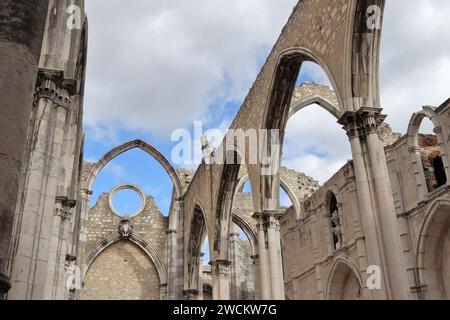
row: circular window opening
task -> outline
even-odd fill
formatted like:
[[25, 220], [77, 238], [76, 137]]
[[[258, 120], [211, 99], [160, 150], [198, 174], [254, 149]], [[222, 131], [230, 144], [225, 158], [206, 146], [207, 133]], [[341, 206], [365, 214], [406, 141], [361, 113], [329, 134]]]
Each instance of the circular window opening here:
[[111, 207], [114, 212], [118, 215], [123, 217], [125, 216], [130, 217], [134, 216], [138, 214], [142, 211], [143, 207], [143, 201], [142, 197], [139, 192], [131, 188], [125, 187], [114, 192], [111, 196], [112, 196]]

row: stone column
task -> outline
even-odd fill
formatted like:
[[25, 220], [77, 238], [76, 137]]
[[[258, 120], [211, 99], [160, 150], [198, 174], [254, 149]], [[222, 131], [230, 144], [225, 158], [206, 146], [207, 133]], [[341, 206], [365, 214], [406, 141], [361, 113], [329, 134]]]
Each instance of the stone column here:
[[391, 294], [393, 299], [408, 299], [408, 283], [406, 277], [406, 270], [403, 263], [403, 257], [400, 240], [399, 228], [392, 194], [384, 148], [378, 136], [378, 127], [380, 119], [385, 120], [380, 114], [382, 110], [378, 109], [362, 108], [359, 113], [363, 123], [367, 142], [367, 147], [369, 155], [371, 166], [372, 177], [375, 189], [375, 194], [378, 210], [380, 228], [382, 236], [385, 256], [385, 268], [384, 272], [387, 276], [389, 280]]
[[203, 273], [204, 257], [205, 253], [200, 253], [199, 258], [199, 266], [198, 285], [198, 289], [199, 293], [198, 296], [198, 300], [203, 300]]
[[255, 277], [255, 283], [259, 281], [260, 293], [260, 298], [263, 300], [271, 300], [270, 281], [270, 273], [268, 265], [268, 257], [266, 245], [266, 235], [263, 216], [261, 213], [256, 213], [252, 216], [257, 222], [258, 251], [259, 262], [258, 267], [258, 278]]
[[[376, 205], [373, 201], [371, 190], [369, 166], [366, 160], [366, 156], [360, 139], [361, 131], [359, 118], [357, 114], [353, 112], [347, 112], [339, 121], [347, 132], [351, 146], [356, 186], [357, 196], [362, 226], [366, 244], [368, 265], [379, 265], [382, 269], [386, 269], [383, 267], [381, 239], [379, 237], [379, 225], [376, 216]], [[387, 299], [388, 295], [386, 291], [386, 277], [383, 277], [384, 285], [383, 290], [377, 290], [371, 291], [372, 297], [376, 299]]]
[[263, 216], [267, 233], [268, 253], [270, 274], [271, 296], [271, 300], [285, 300], [284, 281], [282, 263], [281, 249], [280, 228], [279, 217], [282, 215], [277, 211], [264, 211]]
[[230, 231], [230, 244], [231, 266], [231, 300], [237, 300], [241, 299], [241, 293], [239, 279], [239, 239], [240, 241], [239, 235], [236, 224], [231, 223]]
[[261, 300], [261, 287], [259, 271], [260, 266], [259, 265], [259, 256], [257, 255], [252, 255], [251, 257], [253, 264], [254, 279], [255, 287], [255, 300]]
[[0, 300], [10, 288], [10, 283], [7, 270], [7, 262], [12, 232], [14, 215], [22, 165], [23, 154], [25, 149], [28, 125], [32, 104], [43, 37], [44, 27], [46, 20], [48, 5], [48, 0], [3, 0], [0, 9], [0, 135], [2, 140], [0, 147], [0, 279]]
[[213, 300], [230, 300], [230, 268], [231, 262], [227, 260], [217, 260], [211, 262], [211, 268], [213, 279], [215, 278], [217, 282], [216, 283], [216, 290], [213, 289]]
[[48, 263], [47, 281], [48, 283], [45, 287], [43, 298], [47, 300], [62, 300], [67, 298], [66, 291], [67, 293], [65, 272], [66, 264], [66, 258], [70, 253], [70, 249], [68, 245], [69, 226], [72, 215], [72, 210], [75, 206], [76, 202], [75, 200], [70, 200], [66, 197], [56, 197], [55, 213], [53, 219], [52, 234], [50, 239]]
[[[59, 71], [40, 69], [32, 126], [30, 128], [29, 162], [27, 165], [22, 197], [16, 216], [15, 242], [12, 250], [11, 279], [14, 285], [8, 296], [9, 299], [32, 299], [57, 298], [55, 289], [59, 280], [55, 279], [55, 275], [63, 273], [64, 256], [70, 253], [67, 247], [63, 248], [57, 244], [68, 234], [61, 234], [59, 218], [55, 218], [58, 182], [63, 160], [63, 148], [67, 115], [71, 104], [70, 94], [75, 88], [73, 81], [64, 79], [63, 73]], [[57, 246], [64, 251], [57, 251]]]
[[173, 216], [169, 217], [169, 228], [167, 232], [168, 238], [168, 255], [169, 259], [168, 264], [168, 294], [170, 300], [175, 300], [177, 297], [176, 291], [177, 291], [176, 281], [177, 279], [177, 265], [178, 243], [178, 222], [180, 214], [180, 211], [183, 205], [183, 199], [178, 197], [175, 201]]

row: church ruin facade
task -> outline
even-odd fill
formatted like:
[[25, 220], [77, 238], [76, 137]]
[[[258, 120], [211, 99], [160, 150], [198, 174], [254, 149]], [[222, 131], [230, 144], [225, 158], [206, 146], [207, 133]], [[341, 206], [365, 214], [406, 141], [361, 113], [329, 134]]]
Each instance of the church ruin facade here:
[[[303, 0], [299, 1], [243, 103], [230, 129], [279, 131], [279, 146], [282, 151], [287, 120], [300, 110], [313, 104], [328, 111], [347, 135], [353, 158], [322, 185], [304, 174], [282, 167], [268, 174], [267, 165], [260, 158], [252, 159], [250, 142], [223, 141], [220, 154], [204, 143], [204, 159], [195, 172], [176, 167], [147, 141], [135, 140], [116, 147], [94, 163], [84, 160], [83, 104], [87, 51], [88, 23], [84, 11], [84, 0], [6, 1], [0, 16], [11, 24], [0, 24], [1, 86], [4, 93], [0, 98], [2, 142], [0, 148], [0, 293], [7, 299], [76, 299], [87, 300], [108, 299], [267, 300], [334, 299], [450, 299], [450, 130], [450, 99], [437, 106], [415, 107], [406, 134], [394, 133], [386, 123], [379, 92], [378, 71], [384, 0]], [[157, 160], [172, 181], [171, 205], [167, 216], [163, 215], [152, 197], [139, 186], [126, 183], [102, 193], [94, 205], [90, 205], [95, 180], [107, 164], [118, 156], [137, 148]], [[140, 208], [129, 216], [122, 216], [115, 207], [112, 199], [117, 191], [129, 188], [139, 195]], [[313, 62], [322, 67], [330, 81], [331, 87], [311, 83], [295, 84], [304, 62]], [[14, 16], [31, 11], [35, 25], [32, 32], [24, 25], [15, 27], [21, 32], [13, 32]], [[418, 131], [424, 119], [432, 120], [434, 134], [424, 135]], [[80, 8], [77, 28], [68, 28], [68, 16]], [[280, 187], [286, 192], [292, 203], [288, 209], [280, 205]], [[273, 143], [263, 145], [263, 154], [273, 154]], [[214, 164], [206, 160], [213, 156], [225, 160]], [[201, 249], [206, 240], [209, 245], [209, 257]], [[22, 76], [7, 76], [15, 72]]]

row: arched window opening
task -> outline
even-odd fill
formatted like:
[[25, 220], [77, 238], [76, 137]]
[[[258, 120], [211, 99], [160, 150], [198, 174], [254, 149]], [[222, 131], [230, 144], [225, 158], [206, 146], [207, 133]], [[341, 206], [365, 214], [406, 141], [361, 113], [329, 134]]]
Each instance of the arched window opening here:
[[[93, 208], [98, 202], [101, 197], [106, 197], [109, 192], [115, 187], [120, 184], [132, 184], [137, 186], [142, 189], [148, 199], [150, 199], [149, 204], [159, 210], [162, 215], [168, 216], [172, 197], [173, 183], [170, 177], [158, 161], [141, 149], [135, 148], [121, 154], [109, 161], [97, 176], [92, 187], [92, 193], [90, 207]], [[132, 192], [126, 192], [125, 190], [113, 198], [114, 206], [125, 214], [129, 211], [134, 213], [133, 208], [137, 205], [136, 194]]]
[[252, 245], [244, 231], [239, 226], [234, 223], [231, 224], [230, 241], [230, 250], [231, 272], [231, 292], [230, 296], [232, 300], [255, 300], [255, 287], [254, 268], [252, 259], [253, 251]]
[[283, 187], [280, 186], [279, 191], [280, 205], [282, 210], [286, 210], [290, 208], [293, 208], [293, 202], [292, 200]]
[[[348, 139], [341, 126], [336, 123], [341, 114], [338, 98], [324, 70], [316, 63], [307, 61], [302, 63], [292, 95], [289, 115], [287, 120], [281, 165], [307, 175], [322, 184], [328, 180], [352, 158]], [[312, 191], [306, 186], [298, 185], [310, 196], [316, 189]]]
[[332, 246], [333, 250], [337, 250], [341, 249], [343, 245], [342, 232], [342, 228], [341, 224], [339, 211], [338, 204], [336, 196], [332, 194], [329, 201], [329, 209], [330, 227], [332, 238]]
[[433, 131], [433, 124], [429, 118], [424, 118], [420, 128], [417, 141], [419, 147], [423, 170], [428, 191], [430, 192], [446, 184], [447, 183], [447, 179], [441, 151], [439, 145], [437, 136]]
[[433, 159], [433, 166], [436, 183], [436, 187], [438, 188], [447, 183], [447, 179], [444, 166], [443, 161], [441, 156], [438, 156]]

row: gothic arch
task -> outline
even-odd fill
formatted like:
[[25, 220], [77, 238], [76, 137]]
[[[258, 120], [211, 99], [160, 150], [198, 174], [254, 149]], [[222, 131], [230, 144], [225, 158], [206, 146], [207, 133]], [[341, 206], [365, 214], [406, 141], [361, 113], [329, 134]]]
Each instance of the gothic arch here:
[[[160, 283], [160, 295], [161, 299], [164, 299], [166, 295], [167, 278], [167, 274], [166, 270], [157, 253], [146, 241], [137, 235], [132, 233], [130, 237], [126, 240], [133, 243], [139, 247], [149, 258], [151, 260], [157, 271]], [[86, 257], [83, 262], [82, 267], [82, 279], [84, 279], [90, 267], [97, 257], [110, 246], [119, 241], [124, 240], [119, 234], [115, 234], [108, 237], [99, 243]]]
[[339, 191], [335, 187], [331, 187], [327, 192], [324, 200], [326, 205], [325, 208], [325, 214], [326, 224], [328, 228], [329, 238], [331, 251], [332, 253], [338, 250], [333, 242], [334, 238], [332, 230], [331, 213], [331, 204], [333, 197], [336, 201], [336, 205], [339, 216], [339, 222], [341, 230], [341, 242], [342, 240], [341, 246], [345, 246], [346, 240], [346, 230], [345, 219], [343, 214], [342, 203], [342, 197]]
[[[296, 212], [297, 217], [300, 217], [301, 211], [300, 201], [299, 200], [287, 182], [281, 177], [280, 178], [280, 185], [287, 194], [292, 202], [295, 210]], [[238, 191], [243, 190], [244, 185], [247, 180], [249, 180], [249, 175], [245, 174], [239, 181], [237, 184], [236, 189]]]
[[[333, 300], [352, 299], [353, 294], [357, 300], [362, 296], [362, 292], [364, 287], [362, 278], [355, 263], [354, 263], [347, 257], [341, 256], [334, 261], [327, 279], [326, 296], [327, 300]], [[354, 288], [355, 292], [352, 292]]]
[[210, 245], [212, 240], [209, 236], [206, 221], [205, 212], [202, 205], [196, 200], [194, 207], [191, 221], [189, 221], [188, 235], [189, 233], [187, 248], [187, 253], [185, 265], [186, 284], [185, 287], [188, 290], [201, 290], [198, 286], [199, 282], [198, 281], [202, 245], [206, 236], [208, 236], [209, 246], [211, 256], [211, 247]]
[[409, 148], [418, 146], [418, 136], [421, 124], [426, 117], [431, 120], [433, 124], [434, 128], [440, 127], [439, 121], [435, 112], [435, 108], [430, 106], [425, 106], [422, 111], [417, 112], [413, 114], [410, 120], [407, 133], [408, 139], [408, 146]]
[[337, 119], [339, 119], [342, 117], [343, 113], [339, 107], [335, 105], [327, 98], [323, 97], [319, 94], [314, 94], [313, 96], [309, 96], [293, 105], [292, 106], [289, 112], [289, 119], [295, 115], [298, 112], [304, 108], [314, 104], [318, 105], [327, 111], [333, 116]]
[[[337, 109], [328, 102], [321, 98], [316, 97], [305, 101], [301, 101], [297, 111], [313, 102], [317, 102], [336, 117], [344, 113], [342, 95], [337, 86], [333, 75], [325, 62], [311, 50], [300, 47], [295, 47], [283, 51], [279, 54], [276, 65], [269, 88], [263, 123], [263, 128], [269, 130], [279, 130], [279, 143], [282, 151], [284, 143], [284, 136], [287, 123], [289, 118], [293, 115], [291, 108], [291, 103], [298, 75], [304, 61], [311, 61], [316, 63], [324, 70], [333, 86], [338, 104]], [[278, 199], [275, 186], [280, 179], [279, 175], [265, 176], [260, 181], [260, 190], [262, 197], [262, 208], [268, 207], [265, 198]], [[300, 208], [295, 204], [297, 212], [297, 216], [300, 216]], [[272, 150], [268, 149], [266, 154], [272, 154]], [[267, 148], [271, 148], [270, 143]]]
[[257, 237], [256, 232], [252, 226], [246, 221], [242, 217], [235, 213], [233, 213], [232, 216], [232, 222], [236, 224], [239, 228], [241, 228], [249, 240], [251, 245], [253, 254], [255, 255], [257, 251]]
[[410, 155], [411, 162], [414, 167], [414, 172], [417, 186], [420, 196], [420, 200], [425, 200], [429, 192], [425, 178], [425, 175], [422, 160], [420, 152], [418, 139], [419, 135], [420, 127], [424, 119], [427, 118], [433, 123], [435, 133], [437, 138], [446, 176], [450, 178], [450, 169], [444, 137], [442, 135], [442, 130], [434, 107], [428, 106], [424, 106], [422, 111], [414, 113], [411, 118], [408, 126], [407, 137], [407, 144]]
[[229, 153], [233, 153], [233, 157], [238, 162], [231, 164], [224, 164], [219, 185], [216, 210], [214, 225], [214, 245], [213, 250], [217, 255], [217, 259], [222, 260], [228, 260], [228, 243], [230, 222], [232, 218], [232, 207], [237, 184], [238, 184], [238, 177], [241, 165], [243, 159], [241, 154], [237, 148], [228, 149], [228, 147], [224, 156], [227, 158]]
[[450, 275], [450, 259], [448, 253], [450, 246], [450, 200], [436, 200], [427, 213], [421, 226], [417, 245], [415, 261], [415, 275], [417, 284], [420, 294], [419, 298], [436, 299], [450, 299], [450, 282], [448, 279]]
[[177, 198], [181, 198], [183, 194], [180, 180], [175, 170], [168, 160], [155, 148], [149, 144], [141, 140], [134, 140], [123, 144], [113, 149], [107, 153], [94, 165], [89, 174], [84, 185], [84, 190], [91, 190], [94, 182], [97, 176], [104, 167], [112, 160], [118, 156], [132, 149], [137, 148], [142, 150], [151, 156], [161, 164], [168, 174], [172, 180]]

